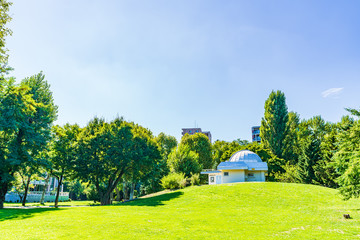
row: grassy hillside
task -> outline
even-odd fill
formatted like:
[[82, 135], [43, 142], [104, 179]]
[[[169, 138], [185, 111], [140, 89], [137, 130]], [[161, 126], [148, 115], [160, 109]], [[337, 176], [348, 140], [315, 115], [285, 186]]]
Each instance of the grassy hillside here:
[[[274, 183], [244, 183], [210, 186], [192, 187], [154, 197], [147, 198], [115, 206], [80, 207], [55, 209], [8, 209], [0, 210], [0, 233], [1, 239], [119, 239], [123, 238], [134, 239], [203, 239], [207, 238], [230, 239], [351, 239], [360, 238], [360, 200], [341, 201], [336, 190], [310, 185]], [[342, 218], [342, 213], [349, 213], [353, 219], [347, 220]]]

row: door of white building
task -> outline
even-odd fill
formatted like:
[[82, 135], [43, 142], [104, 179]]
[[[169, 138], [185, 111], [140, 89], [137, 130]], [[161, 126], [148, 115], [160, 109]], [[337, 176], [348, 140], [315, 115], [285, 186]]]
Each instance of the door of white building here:
[[216, 184], [221, 184], [221, 178], [222, 176], [221, 175], [217, 175], [216, 178]]

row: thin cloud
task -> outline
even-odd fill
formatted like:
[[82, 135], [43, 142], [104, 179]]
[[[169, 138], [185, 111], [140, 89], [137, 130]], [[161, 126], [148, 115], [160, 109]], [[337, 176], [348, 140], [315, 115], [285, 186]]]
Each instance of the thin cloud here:
[[327, 90], [322, 92], [321, 94], [323, 98], [330, 98], [328, 97], [334, 98], [338, 98], [341, 93], [343, 92], [344, 88], [331, 88]]

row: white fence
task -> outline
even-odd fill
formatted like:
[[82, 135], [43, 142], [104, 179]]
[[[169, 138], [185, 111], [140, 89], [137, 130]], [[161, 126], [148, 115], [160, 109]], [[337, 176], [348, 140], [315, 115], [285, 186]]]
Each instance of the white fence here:
[[[40, 202], [42, 195], [42, 191], [36, 191], [32, 192], [29, 192], [27, 196], [27, 201], [25, 202]], [[8, 202], [14, 203], [19, 202], [21, 202], [20, 196], [16, 193], [10, 192], [5, 195], [5, 201]], [[44, 199], [45, 202], [54, 202], [56, 197], [56, 193], [50, 192], [51, 193], [46, 193]], [[69, 192], [60, 192], [59, 195], [59, 201], [65, 201], [69, 200]]]

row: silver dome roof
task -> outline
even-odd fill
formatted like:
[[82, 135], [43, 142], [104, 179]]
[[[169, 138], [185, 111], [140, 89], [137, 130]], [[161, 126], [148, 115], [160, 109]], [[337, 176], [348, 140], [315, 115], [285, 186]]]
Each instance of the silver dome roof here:
[[247, 150], [242, 150], [233, 154], [228, 161], [229, 162], [262, 162], [261, 158], [258, 155], [251, 151]]

